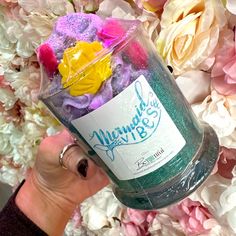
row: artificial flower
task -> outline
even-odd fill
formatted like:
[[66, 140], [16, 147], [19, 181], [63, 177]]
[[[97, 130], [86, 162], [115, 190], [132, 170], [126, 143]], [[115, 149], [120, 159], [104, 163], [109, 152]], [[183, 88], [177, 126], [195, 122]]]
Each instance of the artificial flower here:
[[106, 227], [109, 227], [110, 224], [113, 224], [115, 219], [120, 219], [121, 217], [122, 211], [121, 204], [118, 200], [113, 197], [113, 195], [112, 191], [110, 187], [106, 187], [100, 191], [95, 195], [91, 197], [84, 201], [81, 205], [81, 213], [83, 217], [83, 224], [87, 226], [90, 230], [99, 230]]
[[222, 147], [221, 150], [220, 157], [217, 164], [218, 166], [218, 173], [222, 176], [226, 178], [227, 178], [231, 179], [233, 176], [232, 171], [233, 169], [236, 165], [236, 149], [229, 149], [225, 147]]
[[155, 217], [158, 212], [156, 211], [144, 211], [127, 208], [127, 209], [124, 215], [124, 219], [122, 221], [122, 226], [126, 235], [134, 236], [138, 236], [147, 235], [149, 226], [151, 224]]
[[17, 100], [17, 99], [14, 95], [14, 93], [10, 86], [9, 87], [9, 83], [6, 83], [3, 76], [0, 76], [0, 103], [2, 103], [5, 109], [8, 110], [12, 109], [15, 104]]
[[183, 229], [178, 221], [170, 215], [168, 210], [167, 209], [164, 209], [160, 210], [153, 220], [149, 226], [148, 231], [151, 235], [156, 236], [165, 236], [169, 235], [174, 236], [184, 236], [185, 234], [183, 230]]
[[98, 42], [89, 43], [81, 41], [79, 41], [75, 47], [69, 48], [64, 51], [63, 58], [61, 62], [58, 67], [59, 71], [62, 76], [62, 84], [64, 88], [68, 88], [71, 95], [76, 96], [83, 95], [87, 93], [95, 94], [99, 90], [101, 86], [103, 81], [107, 80], [112, 74], [111, 65], [111, 57], [109, 54], [94, 63], [93, 61], [103, 49], [103, 46]]
[[161, 19], [161, 30], [158, 39], [156, 43], [158, 52], [163, 57], [167, 64], [172, 66], [174, 70], [174, 74], [179, 75], [185, 71], [198, 68], [214, 51], [218, 42], [220, 32], [226, 23], [225, 10], [222, 4], [219, 0], [207, 0], [191, 1], [185, 0], [181, 1], [177, 0], [170, 0], [166, 3]]
[[18, 1], [19, 0], [0, 0], [0, 5], [5, 6], [11, 7], [10, 6], [12, 7], [16, 5]]
[[210, 231], [211, 227], [218, 225], [217, 221], [213, 219], [213, 217], [210, 213], [206, 207], [202, 206], [200, 202], [194, 201], [188, 198], [185, 198], [181, 203], [177, 204], [174, 206], [170, 207], [170, 211], [173, 212], [172, 214], [180, 223], [186, 234], [187, 235], [197, 235], [200, 233], [205, 233]]
[[226, 7], [228, 11], [235, 15], [236, 15], [236, 4], [234, 0], [226, 0]]
[[73, 2], [75, 6], [76, 11], [79, 12], [95, 12], [98, 8], [101, 1], [102, 0], [73, 0]]
[[21, 7], [28, 13], [35, 12], [45, 15], [47, 14], [50, 15], [54, 14], [57, 15], [64, 15], [66, 14], [74, 11], [72, 4], [67, 0], [46, 0], [48, 1], [42, 0], [36, 0], [38, 1], [32, 0], [19, 0], [18, 2]]
[[[192, 105], [193, 110], [199, 119], [209, 124], [215, 131], [219, 139], [221, 145], [230, 148], [236, 148], [236, 143], [234, 138], [231, 138], [231, 136], [235, 136], [236, 120], [236, 110], [235, 106], [236, 102], [236, 96], [224, 96], [219, 94], [215, 91], [212, 91], [211, 95], [207, 96], [203, 102], [199, 104]], [[228, 141], [230, 137], [230, 142]]]
[[14, 93], [17, 99], [21, 99], [19, 100], [26, 105], [30, 106], [35, 102], [37, 101], [39, 92], [40, 84], [41, 81], [39, 68], [35, 68], [33, 65], [23, 69], [19, 72], [11, 71], [5, 73], [5, 79], [10, 85], [13, 90], [14, 88]]
[[222, 35], [221, 39], [219, 43], [219, 47], [216, 53], [215, 62], [212, 69], [211, 73], [212, 81], [212, 87], [220, 93], [226, 95], [231, 95], [236, 94], [236, 75], [234, 67], [235, 67], [236, 63], [236, 50], [235, 33], [231, 30], [225, 30]]
[[141, 8], [143, 7], [145, 9], [152, 12], [156, 12], [162, 10], [162, 9], [164, 5], [167, 0], [158, 0], [160, 1], [152, 0], [134, 0], [135, 3]]
[[211, 83], [210, 74], [202, 71], [196, 70], [191, 70], [184, 73], [182, 74], [176, 78], [176, 82], [178, 86], [182, 92], [189, 103], [192, 104], [199, 102], [200, 102], [210, 94], [210, 85]]
[[6, 121], [1, 115], [0, 118], [0, 155], [10, 155], [13, 149], [10, 142], [10, 137], [15, 134], [12, 134], [18, 131], [17, 130], [12, 122], [8, 123]]
[[99, 9], [96, 14], [99, 16], [104, 17], [111, 17], [120, 19], [133, 20], [137, 20], [141, 21], [144, 27], [151, 39], [155, 42], [158, 34], [157, 31], [157, 27], [159, 24], [159, 20], [154, 13], [143, 11], [136, 16], [137, 15], [135, 11], [131, 6], [131, 5], [126, 2], [122, 0], [115, 0], [111, 1], [109, 0], [105, 0], [100, 4]]
[[20, 168], [20, 167], [17, 168], [12, 165], [4, 163], [6, 164], [2, 165], [2, 167], [0, 162], [0, 182], [2, 182], [9, 185], [13, 187], [17, 186], [23, 179], [24, 177], [24, 168]]
[[204, 185], [199, 188], [195, 193], [190, 196], [191, 199], [195, 201], [199, 201], [207, 207], [210, 212], [214, 213], [215, 218], [220, 220], [220, 224], [227, 227], [222, 235], [230, 236], [236, 234], [235, 222], [236, 204], [234, 200], [235, 196], [235, 183], [233, 180], [231, 181], [216, 174], [217, 175], [211, 175], [207, 180]]

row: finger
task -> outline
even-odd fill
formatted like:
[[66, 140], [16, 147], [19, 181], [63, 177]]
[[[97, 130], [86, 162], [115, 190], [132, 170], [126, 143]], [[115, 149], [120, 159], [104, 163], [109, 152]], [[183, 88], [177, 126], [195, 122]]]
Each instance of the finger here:
[[85, 154], [79, 146], [80, 145], [75, 145], [77, 146], [71, 146], [65, 153], [64, 151], [63, 160], [63, 165], [71, 171], [78, 175], [82, 178], [85, 179], [89, 179], [97, 173], [98, 168]]

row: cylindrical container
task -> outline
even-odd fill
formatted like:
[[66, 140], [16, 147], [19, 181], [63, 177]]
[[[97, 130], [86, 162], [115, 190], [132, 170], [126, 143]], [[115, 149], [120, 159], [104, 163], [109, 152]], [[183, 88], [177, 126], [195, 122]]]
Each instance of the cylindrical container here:
[[[218, 156], [219, 148], [218, 140], [212, 128], [205, 124], [199, 122], [175, 82], [166, 66], [158, 55], [152, 42], [146, 34], [138, 21], [126, 21], [107, 19], [104, 24], [114, 21], [122, 27], [123, 32], [99, 52], [94, 59], [72, 74], [63, 73], [63, 65], [59, 65], [59, 71], [50, 78], [45, 72], [42, 65], [42, 86], [40, 98], [58, 119], [78, 140], [90, 158], [103, 168], [112, 181], [114, 194], [124, 205], [132, 208], [148, 210], [161, 208], [176, 202], [184, 198], [194, 191], [205, 180], [212, 170]], [[96, 92], [81, 94], [81, 90], [90, 86], [94, 78], [102, 74], [107, 75]], [[67, 55], [64, 52], [63, 62], [76, 59], [68, 56], [73, 51], [69, 51]], [[63, 78], [59, 72], [62, 72]], [[105, 43], [101, 40], [101, 44]]]

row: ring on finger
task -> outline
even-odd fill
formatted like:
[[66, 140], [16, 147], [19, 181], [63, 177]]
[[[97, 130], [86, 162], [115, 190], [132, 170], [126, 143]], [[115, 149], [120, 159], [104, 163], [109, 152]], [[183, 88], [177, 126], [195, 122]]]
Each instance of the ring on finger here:
[[62, 149], [62, 150], [59, 156], [59, 162], [60, 166], [64, 169], [68, 169], [65, 165], [63, 161], [64, 155], [71, 147], [78, 146], [76, 143], [71, 143], [67, 145]]

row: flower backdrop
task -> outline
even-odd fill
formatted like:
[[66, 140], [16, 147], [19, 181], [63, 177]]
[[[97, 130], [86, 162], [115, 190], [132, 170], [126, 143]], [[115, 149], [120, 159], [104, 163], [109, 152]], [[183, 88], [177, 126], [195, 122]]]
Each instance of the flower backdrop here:
[[76, 0], [72, 1], [60, 0], [0, 0], [0, 181], [15, 187], [25, 176], [34, 163], [35, 154], [40, 141], [47, 135], [53, 135], [62, 128], [37, 98], [40, 85], [40, 71], [35, 52], [38, 46], [47, 39], [57, 18], [71, 12], [92, 12], [100, 16], [109, 16], [125, 19], [137, 19], [141, 21], [156, 46], [156, 50], [162, 57], [171, 70], [178, 85], [191, 105], [198, 118], [210, 124], [216, 132], [220, 141], [221, 149], [219, 160], [212, 174], [207, 180], [197, 191], [181, 202], [167, 208], [156, 211], [141, 211], [125, 208], [114, 198], [110, 187], [105, 188], [93, 197], [87, 200], [77, 208], [65, 231], [66, 235], [121, 235], [134, 236], [157, 235], [169, 236], [182, 235], [197, 235], [226, 236], [236, 235], [236, 105], [236, 46], [235, 37], [236, 15], [236, 2], [232, 0], [139, 0], [132, 1], [116, 0]]

